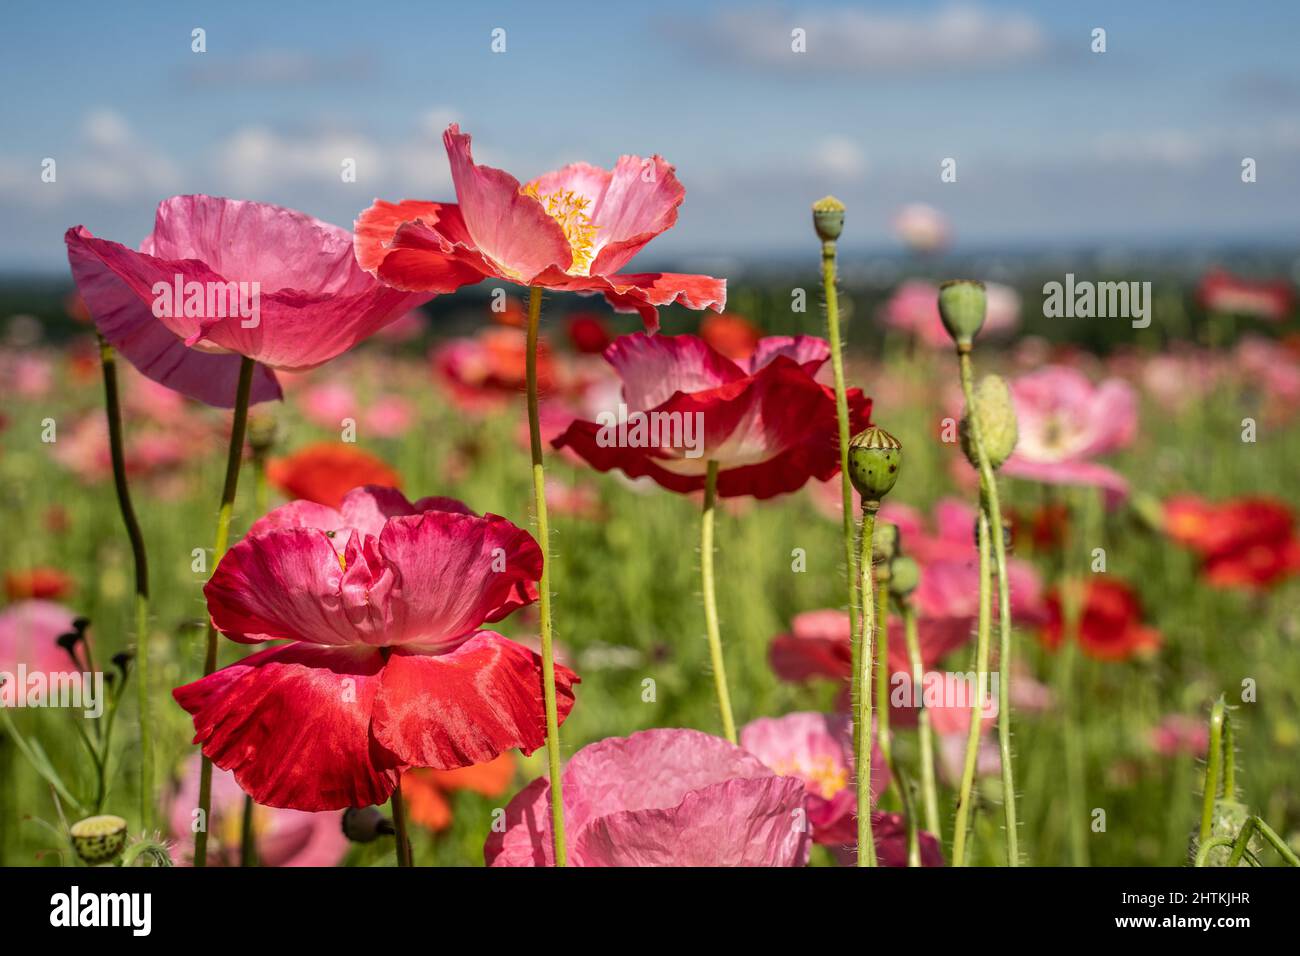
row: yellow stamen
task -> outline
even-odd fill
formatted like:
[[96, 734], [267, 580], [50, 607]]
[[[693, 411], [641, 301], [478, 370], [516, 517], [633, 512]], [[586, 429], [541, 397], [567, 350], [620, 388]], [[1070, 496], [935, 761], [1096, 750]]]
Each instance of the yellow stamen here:
[[571, 274], [586, 275], [595, 253], [595, 235], [599, 227], [592, 225], [588, 211], [590, 200], [570, 190], [564, 189], [545, 194], [540, 193], [535, 182], [521, 187], [521, 193], [541, 202], [545, 210], [560, 226], [571, 249], [572, 263], [568, 271]]

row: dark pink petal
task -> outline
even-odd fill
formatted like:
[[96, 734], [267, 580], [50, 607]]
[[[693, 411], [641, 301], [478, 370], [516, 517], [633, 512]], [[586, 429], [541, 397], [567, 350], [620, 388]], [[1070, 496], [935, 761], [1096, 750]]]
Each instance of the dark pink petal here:
[[[228, 551], [203, 589], [214, 625], [228, 637], [241, 643], [256, 643], [267, 640], [289, 639], [327, 645], [363, 644], [365, 638], [347, 621], [340, 592], [344, 574], [341, 557], [332, 541], [322, 529], [286, 528], [248, 536]], [[371, 635], [375, 644], [386, 643], [380, 635]]]
[[391, 604], [391, 618], [385, 644], [423, 643], [450, 646], [485, 622], [499, 620], [534, 597], [528, 586], [540, 579], [543, 560], [540, 549], [530, 534], [503, 518], [489, 515], [483, 518], [449, 512], [432, 512], [389, 520], [379, 539], [379, 553], [396, 574]]
[[631, 410], [649, 410], [660, 406], [676, 393], [708, 391], [744, 378], [745, 374], [735, 363], [720, 354], [699, 337], [691, 335], [666, 336], [637, 333], [618, 337], [606, 350], [604, 356], [621, 379], [623, 400]]
[[531, 284], [532, 279], [549, 268], [568, 269], [572, 261], [572, 251], [561, 227], [546, 211], [538, 200], [522, 193], [519, 181], [502, 170], [475, 164], [471, 152], [471, 137], [453, 123], [443, 135], [461, 214], [474, 246], [497, 265], [504, 275], [524, 284]]
[[372, 739], [371, 714], [382, 677], [383, 659], [378, 649], [322, 647], [296, 643], [265, 650], [172, 692], [176, 700], [193, 718], [196, 742], [219, 769], [232, 771], [238, 784], [260, 804], [314, 812], [382, 804], [391, 795], [404, 764]]
[[[69, 229], [65, 236], [71, 270], [78, 289], [100, 333], [144, 375], [184, 395], [215, 407], [234, 407], [240, 364], [239, 356], [204, 352], [187, 347], [184, 340], [198, 325], [170, 327], [152, 314], [153, 282], [173, 283], [175, 274], [201, 281], [214, 276], [198, 263], [167, 263], [108, 240], [95, 239], [83, 226]], [[272, 371], [260, 364], [254, 374], [251, 398], [252, 403], [282, 398], [281, 390]]]
[[[373, 732], [377, 741], [409, 764], [448, 771], [494, 759], [504, 751], [517, 748], [528, 755], [546, 742], [540, 657], [523, 646], [491, 632], [479, 632], [450, 653], [433, 655], [410, 647], [396, 648], [388, 659], [383, 676], [383, 684], [375, 703]], [[562, 721], [574, 704], [573, 685], [579, 681], [574, 673], [563, 666], [556, 666], [557, 706]]]

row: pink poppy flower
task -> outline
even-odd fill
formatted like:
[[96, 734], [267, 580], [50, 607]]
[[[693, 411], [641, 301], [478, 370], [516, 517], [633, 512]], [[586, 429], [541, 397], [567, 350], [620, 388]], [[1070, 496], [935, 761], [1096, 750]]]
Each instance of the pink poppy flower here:
[[[805, 804], [814, 842], [825, 845], [856, 845], [856, 799], [852, 725], [848, 715], [796, 712], [777, 718], [759, 718], [741, 729], [740, 745], [780, 775], [794, 777], [803, 783], [806, 791]], [[875, 727], [873, 727], [871, 790], [873, 804], [889, 786], [890, 774], [879, 746], [874, 742]]]
[[1183, 754], [1199, 758], [1205, 756], [1209, 742], [1209, 732], [1205, 721], [1194, 717], [1178, 714], [1170, 714], [1165, 717], [1149, 732], [1148, 739], [1150, 748], [1161, 756], [1170, 758]]
[[67, 652], [56, 643], [59, 636], [73, 631], [76, 615], [64, 606], [49, 600], [34, 599], [18, 601], [0, 611], [0, 672], [15, 673], [20, 663], [32, 672], [59, 673], [70, 672], [76, 669]]
[[[296, 501], [268, 513], [224, 557], [204, 590], [214, 626], [237, 643], [288, 640], [172, 692], [193, 719], [196, 741], [215, 765], [233, 772], [239, 785], [262, 805], [312, 811], [379, 804], [390, 796], [402, 771], [412, 766], [446, 770], [485, 762], [514, 747], [530, 753], [545, 742], [539, 658], [529, 650], [479, 626], [534, 600], [543, 558], [531, 535], [498, 516], [477, 517], [457, 500], [429, 498], [411, 504], [394, 489], [367, 486], [348, 493], [338, 510], [310, 502]], [[576, 674], [557, 667], [558, 704], [562, 719], [571, 710]]]
[[355, 391], [348, 385], [342, 382], [327, 382], [304, 390], [298, 396], [302, 412], [308, 420], [324, 428], [337, 430], [344, 418], [356, 418], [358, 403]]
[[[314, 813], [254, 805], [253, 830], [258, 865], [265, 867], [331, 867], [339, 864], [348, 852], [349, 842], [342, 830], [340, 814], [327, 812]], [[230, 772], [213, 772], [207, 862], [209, 866], [240, 866], [244, 794]], [[179, 788], [169, 799], [165, 814], [173, 837], [179, 841], [179, 859], [187, 864], [191, 861], [193, 850], [193, 812], [198, 806], [200, 760], [195, 754], [187, 763]]]
[[[599, 471], [619, 469], [631, 478], [648, 477], [669, 490], [686, 493], [704, 490], [708, 461], [719, 461], [718, 494], [723, 498], [749, 495], [761, 499], [796, 490], [811, 478], [825, 480], [839, 471], [834, 392], [815, 377], [830, 355], [826, 342], [809, 336], [763, 338], [751, 358], [732, 362], [696, 336], [655, 336], [640, 333], [619, 337], [604, 355], [621, 378], [629, 428], [635, 427], [631, 415], [638, 412], [646, 423], [677, 421], [679, 428], [642, 429], [644, 441], [618, 441], [602, 423], [576, 420], [552, 445], [570, 449]], [[867, 426], [872, 402], [857, 389], [849, 389], [850, 429], [855, 432]], [[690, 448], [686, 428], [698, 421], [703, 427]], [[604, 412], [613, 422], [616, 408]]]
[[[295, 371], [316, 367], [334, 358], [431, 297], [388, 288], [365, 273], [354, 260], [351, 233], [293, 210], [260, 203], [189, 194], [168, 199], [158, 205], [154, 229], [137, 250], [93, 236], [83, 225], [69, 229], [65, 236], [71, 270], [79, 292], [104, 337], [145, 375], [188, 396], [221, 408], [233, 406], [241, 355], [257, 360], [250, 401], [277, 399], [282, 394], [272, 369]], [[203, 304], [191, 298], [191, 289], [203, 290]]]
[[577, 293], [602, 293], [616, 311], [639, 313], [650, 332], [658, 328], [658, 307], [678, 302], [692, 309], [725, 308], [725, 281], [706, 276], [670, 273], [620, 274], [620, 270], [654, 237], [674, 226], [685, 192], [672, 167], [660, 157], [622, 156], [612, 171], [577, 162], [523, 184], [507, 172], [474, 163], [469, 136], [452, 123], [443, 134], [458, 202], [453, 204], [406, 200], [396, 204], [377, 199], [356, 221], [356, 256], [360, 266], [395, 288], [443, 293], [489, 278]]
[[891, 220], [891, 226], [896, 236], [908, 249], [920, 253], [929, 253], [941, 249], [948, 244], [951, 234], [950, 226], [945, 216], [932, 206], [922, 203], [909, 203], [898, 210]]
[[1095, 486], [1104, 489], [1112, 500], [1127, 494], [1128, 482], [1121, 474], [1092, 460], [1130, 445], [1137, 432], [1137, 401], [1133, 388], [1121, 379], [1109, 379], [1094, 387], [1082, 373], [1070, 367], [1053, 365], [1014, 379], [1011, 388], [1019, 425], [1019, 441], [1013, 454], [1002, 467], [1003, 474], [1046, 483]]
[[[651, 729], [623, 738], [608, 738], [580, 749], [569, 761], [562, 775], [569, 864], [579, 866], [801, 866], [807, 863], [810, 841], [802, 818], [806, 787], [797, 779], [779, 776], [750, 753], [717, 737], [689, 729]], [[483, 852], [489, 866], [550, 866], [554, 844], [550, 833], [549, 784], [539, 777], [517, 794], [506, 807], [506, 829], [489, 835]]]

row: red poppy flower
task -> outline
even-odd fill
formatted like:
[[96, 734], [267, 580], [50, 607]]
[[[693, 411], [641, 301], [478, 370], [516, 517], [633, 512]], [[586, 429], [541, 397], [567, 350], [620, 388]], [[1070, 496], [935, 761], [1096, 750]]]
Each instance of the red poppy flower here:
[[611, 344], [612, 338], [606, 323], [598, 316], [588, 313], [579, 313], [570, 317], [568, 324], [568, 335], [571, 344], [576, 351], [583, 354], [600, 355]]
[[[489, 761], [513, 747], [530, 753], [546, 742], [540, 658], [522, 645], [478, 628], [484, 621], [497, 621], [535, 598], [543, 557], [533, 537], [501, 517], [477, 517], [460, 502], [426, 498], [413, 505], [394, 489], [367, 487], [349, 493], [338, 511], [312, 502], [293, 502], [266, 515], [222, 560], [205, 590], [213, 625], [237, 643], [288, 640], [172, 692], [193, 719], [196, 741], [216, 766], [233, 772], [239, 785], [261, 805], [313, 811], [382, 804], [397, 786], [400, 773], [413, 766], [449, 770]], [[560, 718], [571, 711], [576, 674], [556, 667]]]
[[654, 237], [674, 226], [685, 191], [670, 165], [660, 157], [622, 156], [612, 171], [577, 162], [523, 184], [507, 172], [474, 163], [469, 136], [453, 124], [443, 133], [458, 204], [406, 200], [395, 204], [380, 199], [362, 213], [356, 223], [356, 258], [361, 267], [396, 289], [444, 293], [487, 278], [578, 293], [601, 293], [618, 312], [638, 311], [650, 332], [658, 328], [658, 307], [678, 302], [690, 308], [722, 310], [725, 304], [725, 281], [706, 276], [669, 273], [618, 273]]
[[733, 313], [706, 316], [701, 322], [699, 332], [701, 338], [717, 351], [728, 358], [737, 361], [749, 358], [756, 350], [762, 337], [761, 331], [746, 319]]
[[[526, 337], [520, 330], [505, 328], [488, 328], [473, 337], [452, 339], [436, 347], [430, 356], [437, 377], [448, 386], [453, 399], [460, 407], [470, 410], [496, 407], [523, 393], [526, 387]], [[553, 389], [557, 376], [557, 369], [546, 341], [539, 338], [537, 354], [538, 392], [543, 396]]]
[[1272, 322], [1284, 321], [1294, 306], [1295, 294], [1291, 284], [1284, 280], [1256, 280], [1241, 278], [1221, 269], [1213, 269], [1202, 278], [1197, 293], [1198, 300], [1206, 310], [1248, 315]]
[[1240, 498], [1219, 504], [1210, 503], [1195, 496], [1186, 495], [1173, 497], [1164, 505], [1165, 532], [1176, 541], [1189, 547], [1202, 557], [1205, 579], [1216, 586], [1263, 590], [1300, 570], [1300, 542], [1294, 533], [1294, 515], [1288, 506], [1277, 500], [1260, 497]]
[[[830, 355], [826, 342], [809, 336], [764, 338], [751, 358], [734, 363], [696, 336], [652, 336], [641, 333], [619, 337], [604, 355], [621, 377], [628, 430], [626, 441], [612, 423], [618, 418], [613, 408], [601, 413], [602, 422], [575, 420], [553, 444], [557, 448], [569, 448], [600, 472], [618, 468], [632, 478], [648, 476], [666, 489], [686, 493], [704, 490], [708, 461], [719, 462], [718, 493], [721, 497], [751, 496], [762, 499], [799, 489], [810, 478], [824, 480], [837, 473], [839, 462], [834, 392], [814, 377]], [[849, 390], [850, 428], [856, 432], [868, 425], [871, 402], [857, 388]], [[648, 425], [637, 433], [637, 420]], [[697, 421], [702, 435], [691, 431]]]
[[70, 593], [74, 585], [73, 579], [61, 570], [49, 567], [37, 567], [25, 571], [15, 570], [6, 572], [4, 582], [5, 592], [10, 601], [29, 599], [39, 599], [58, 600]]
[[323, 442], [307, 446], [285, 458], [271, 460], [267, 474], [270, 482], [291, 498], [307, 500], [331, 507], [338, 507], [347, 492], [354, 488], [371, 484], [392, 487], [400, 486], [400, 477], [395, 470], [376, 457], [345, 443]]
[[[1098, 660], [1119, 661], [1151, 653], [1161, 645], [1161, 636], [1157, 630], [1142, 624], [1142, 609], [1138, 596], [1127, 584], [1114, 578], [1094, 575], [1087, 582], [1079, 633], [1080, 644], [1085, 653]], [[1062, 609], [1059, 589], [1048, 594], [1047, 603], [1048, 620], [1041, 634], [1043, 641], [1049, 648], [1056, 649], [1061, 643], [1063, 631]]]

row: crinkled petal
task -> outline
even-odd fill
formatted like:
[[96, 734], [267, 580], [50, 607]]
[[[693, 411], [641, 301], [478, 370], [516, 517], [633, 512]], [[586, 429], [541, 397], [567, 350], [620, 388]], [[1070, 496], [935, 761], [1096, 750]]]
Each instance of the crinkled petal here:
[[[412, 648], [396, 648], [388, 658], [374, 712], [374, 736], [385, 748], [401, 756], [409, 764], [447, 771], [492, 760], [505, 751], [517, 748], [529, 754], [545, 743], [545, 717], [540, 656], [523, 646], [491, 632], [480, 632], [450, 653], [434, 655]], [[575, 674], [563, 666], [556, 666], [557, 708], [562, 721], [574, 704], [573, 685], [579, 681]]]
[[383, 659], [378, 649], [330, 648], [294, 643], [262, 651], [172, 692], [177, 701], [193, 717], [195, 741], [218, 768], [232, 771], [238, 784], [260, 804], [311, 812], [382, 804], [391, 795], [404, 764], [372, 739], [371, 714], [382, 681]]

